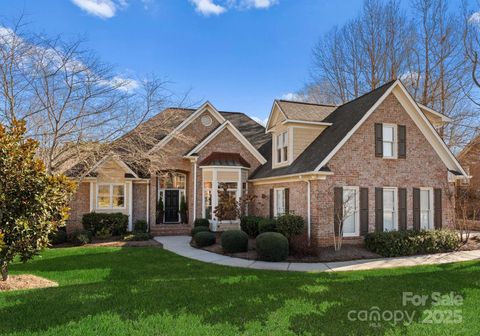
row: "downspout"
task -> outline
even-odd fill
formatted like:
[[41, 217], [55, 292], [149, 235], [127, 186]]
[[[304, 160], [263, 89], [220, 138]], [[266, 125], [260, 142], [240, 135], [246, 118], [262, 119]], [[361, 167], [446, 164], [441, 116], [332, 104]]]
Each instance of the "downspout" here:
[[150, 232], [150, 180], [147, 184], [146, 195], [146, 200], [147, 198], [146, 205], [146, 220], [147, 224], [148, 232]]
[[309, 179], [305, 179], [301, 176], [300, 175], [300, 179], [307, 183], [307, 230], [308, 240], [308, 244], [310, 244], [311, 238], [311, 191], [311, 183]]
[[193, 158], [192, 160], [193, 166], [194, 164], [193, 171], [193, 201], [192, 222], [196, 219], [196, 215], [197, 195], [197, 158]]

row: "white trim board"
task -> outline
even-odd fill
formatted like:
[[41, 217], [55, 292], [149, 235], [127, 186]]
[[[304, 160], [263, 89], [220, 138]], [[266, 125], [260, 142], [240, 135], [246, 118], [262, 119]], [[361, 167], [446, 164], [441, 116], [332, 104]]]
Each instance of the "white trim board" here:
[[258, 151], [235, 127], [231, 122], [227, 120], [210, 134], [210, 135], [201, 142], [187, 154], [184, 156], [189, 159], [193, 154], [197, 153], [201, 150], [211, 141], [224, 130], [227, 129], [242, 143], [261, 164], [265, 164], [267, 161]]
[[318, 171], [328, 163], [331, 159], [359, 128], [392, 92], [410, 116], [442, 160], [448, 169], [461, 172], [463, 176], [467, 177], [466, 173], [458, 161], [448, 148], [432, 125], [400, 81], [398, 79], [377, 101], [358, 122], [314, 170]]
[[191, 123], [200, 115], [204, 112], [207, 111], [221, 124], [225, 122], [226, 120], [214, 106], [208, 101], [207, 101], [194, 112], [164, 138], [160, 141], [152, 148], [147, 152], [150, 153], [161, 148], [174, 138], [174, 136], [181, 132], [184, 129]]

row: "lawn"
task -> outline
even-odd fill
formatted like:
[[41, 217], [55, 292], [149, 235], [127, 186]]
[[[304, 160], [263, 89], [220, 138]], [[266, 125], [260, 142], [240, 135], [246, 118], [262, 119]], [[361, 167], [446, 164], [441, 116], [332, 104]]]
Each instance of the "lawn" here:
[[[69, 248], [48, 250], [27, 264], [16, 264], [11, 267], [11, 274], [29, 273], [57, 281], [60, 287], [0, 293], [0, 335], [235, 335], [242, 333], [249, 335], [322, 334], [327, 335], [372, 334], [399, 335], [478, 335], [480, 328], [480, 262], [474, 262], [390, 270], [315, 274], [252, 270], [224, 267], [189, 260], [158, 248]], [[464, 298], [463, 305], [434, 307], [431, 299], [424, 306], [402, 305], [402, 291], [429, 295], [433, 292], [447, 294], [453, 291]], [[411, 325], [382, 321], [378, 322], [350, 321], [349, 311], [375, 310], [377, 306], [381, 312], [397, 310], [415, 314]], [[458, 310], [462, 323], [448, 323], [450, 310]], [[436, 310], [436, 319], [445, 323], [422, 323], [432, 309]]]

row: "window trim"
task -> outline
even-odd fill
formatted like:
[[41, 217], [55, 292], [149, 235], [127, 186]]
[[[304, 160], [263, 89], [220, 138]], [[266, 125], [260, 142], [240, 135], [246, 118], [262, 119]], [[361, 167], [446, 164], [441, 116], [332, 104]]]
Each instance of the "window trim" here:
[[[345, 203], [344, 197], [345, 195], [345, 191], [348, 190], [354, 190], [356, 198], [355, 203], [355, 210], [354, 215], [355, 223], [355, 228], [354, 233], [348, 233], [346, 234], [343, 229], [342, 231], [343, 237], [359, 237], [360, 235], [360, 188], [357, 186], [344, 186], [342, 189], [342, 209], [344, 209]], [[342, 228], [344, 228], [344, 222], [342, 224]], [[342, 222], [346, 219], [344, 217]]]
[[[382, 157], [385, 159], [397, 159], [398, 157], [398, 125], [396, 124], [386, 123], [382, 123]], [[393, 138], [392, 145], [392, 156], [385, 156], [384, 146], [385, 142], [391, 143], [389, 142], [391, 141], [385, 141], [385, 130], [386, 126], [388, 128], [392, 128], [393, 130], [393, 135], [392, 133]]]
[[[96, 209], [101, 210], [122, 209], [124, 209], [123, 210], [127, 208], [127, 190], [126, 183], [97, 183], [96, 186]], [[123, 186], [123, 190], [124, 192], [123, 196], [124, 200], [124, 206], [122, 207], [114, 207], [113, 204], [113, 187], [116, 186]], [[99, 188], [103, 186], [108, 186], [109, 188], [109, 206], [107, 207], [100, 207], [99, 204]]]
[[398, 192], [398, 188], [396, 187], [382, 187], [382, 191], [383, 195], [382, 194], [383, 202], [382, 206], [383, 212], [383, 232], [387, 232], [385, 228], [385, 215], [384, 217], [385, 211], [385, 198], [384, 196], [385, 190], [389, 190], [394, 192], [394, 201], [393, 199], [394, 210], [393, 212], [394, 216], [393, 225], [394, 227], [392, 231], [397, 231], [399, 230], [399, 226], [398, 219], [399, 208], [398, 203], [399, 205]]
[[[287, 188], [274, 188], [274, 209], [273, 213], [274, 217], [277, 217], [281, 215], [285, 214], [285, 205], [286, 207], [285, 198], [285, 189]], [[283, 195], [283, 208], [284, 212], [280, 214], [278, 212], [278, 208], [277, 206], [278, 202], [277, 195], [277, 191], [281, 191]]]
[[[274, 161], [277, 166], [282, 165], [288, 164], [290, 155], [290, 136], [288, 128], [287, 130], [278, 133], [274, 135], [274, 147], [275, 159]], [[285, 156], [285, 148], [287, 152]], [[279, 153], [280, 151], [280, 155], [279, 157]]]
[[[434, 189], [431, 187], [421, 187], [419, 188], [420, 192], [420, 200], [419, 198], [420, 204], [419, 210], [420, 212], [420, 229], [423, 230], [431, 230], [435, 229], [434, 216], [435, 209], [434, 208]], [[422, 211], [426, 211], [422, 209], [422, 191], [429, 191], [429, 217], [428, 215], [429, 221], [428, 226], [429, 227], [425, 228], [422, 226]]]

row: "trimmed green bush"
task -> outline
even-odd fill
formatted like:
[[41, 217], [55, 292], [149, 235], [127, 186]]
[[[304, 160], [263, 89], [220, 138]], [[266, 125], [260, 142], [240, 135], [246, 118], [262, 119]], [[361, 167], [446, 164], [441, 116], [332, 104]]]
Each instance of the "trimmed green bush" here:
[[148, 228], [148, 225], [146, 220], [137, 220], [134, 224], [134, 232], [142, 233], [146, 233]]
[[257, 236], [256, 241], [256, 249], [259, 260], [266, 261], [271, 261], [275, 262], [284, 261], [288, 257], [289, 251], [289, 245], [288, 240], [285, 236], [280, 233], [274, 232], [267, 232], [261, 234]]
[[242, 231], [246, 232], [249, 236], [255, 238], [259, 233], [259, 222], [261, 221], [262, 217], [254, 216], [245, 216], [241, 218], [241, 227]]
[[50, 243], [53, 245], [56, 245], [61, 244], [66, 242], [68, 237], [66, 231], [64, 227], [60, 228], [54, 233], [51, 233], [49, 236]]
[[204, 218], [198, 218], [196, 219], [195, 219], [194, 223], [194, 227], [200, 226], [204, 226], [209, 227], [210, 225], [210, 223], [208, 219]]
[[78, 230], [69, 235], [68, 240], [74, 244], [77, 245], [84, 245], [91, 242], [92, 238], [92, 234], [90, 231], [86, 230]]
[[82, 222], [84, 229], [92, 232], [95, 237], [101, 230], [103, 230], [106, 228], [110, 230], [112, 235], [116, 236], [125, 234], [127, 232], [128, 224], [128, 216], [121, 213], [99, 213], [91, 212], [93, 213], [84, 214], [82, 218]]
[[459, 246], [460, 242], [458, 235], [455, 231], [445, 230], [437, 230], [419, 231], [410, 230], [406, 231], [378, 232], [368, 234], [365, 238], [365, 245], [369, 250], [385, 257], [408, 256], [413, 255], [437, 253], [453, 251]]
[[285, 214], [278, 217], [276, 223], [277, 231], [282, 234], [289, 239], [293, 237], [302, 233], [304, 228], [305, 222], [303, 217], [297, 215], [291, 214]]
[[230, 230], [222, 233], [221, 237], [221, 241], [222, 247], [225, 253], [231, 253], [246, 252], [248, 249], [248, 235], [244, 232], [240, 230]]
[[212, 232], [202, 231], [197, 233], [196, 233], [193, 238], [195, 242], [198, 247], [204, 247], [213, 245], [216, 241], [216, 234]]
[[277, 230], [277, 226], [276, 219], [267, 218], [263, 218], [259, 221], [258, 228], [259, 234], [267, 232], [276, 232]]
[[191, 231], [191, 235], [192, 237], [195, 236], [196, 233], [201, 232], [210, 232], [209, 227], [205, 226], [196, 226], [198, 227], [194, 227]]
[[150, 233], [142, 232], [135, 232], [135, 233], [124, 236], [123, 240], [126, 241], [144, 241], [149, 240], [153, 237], [152, 236]]

